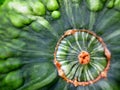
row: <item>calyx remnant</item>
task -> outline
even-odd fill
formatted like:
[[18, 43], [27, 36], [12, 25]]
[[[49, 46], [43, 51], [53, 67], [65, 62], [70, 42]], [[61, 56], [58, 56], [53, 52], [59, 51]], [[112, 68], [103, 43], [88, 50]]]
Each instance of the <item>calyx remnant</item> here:
[[60, 76], [69, 83], [71, 83], [75, 85], [73, 86], [77, 86], [81, 85], [84, 86], [92, 84], [96, 82], [102, 78], [106, 78], [107, 77], [107, 73], [109, 69], [110, 65], [110, 62], [111, 54], [107, 48], [107, 47], [102, 38], [98, 36], [93, 32], [88, 30], [79, 30], [73, 29], [75, 30], [70, 30], [66, 31], [64, 35], [60, 38], [56, 46], [54, 56], [54, 64], [56, 65], [58, 72], [59, 76]]

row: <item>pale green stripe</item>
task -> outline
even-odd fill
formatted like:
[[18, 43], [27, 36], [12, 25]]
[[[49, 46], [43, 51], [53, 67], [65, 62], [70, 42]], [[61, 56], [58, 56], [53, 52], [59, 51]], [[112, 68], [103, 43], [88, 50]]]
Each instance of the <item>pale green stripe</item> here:
[[81, 52], [82, 50], [82, 49], [78, 41], [78, 33], [75, 33], [74, 37], [75, 37], [76, 44], [77, 44]]
[[78, 76], [78, 81], [81, 81], [81, 78], [83, 67], [82, 65], [80, 68], [79, 78]]
[[[49, 76], [45, 78], [41, 81], [40, 79], [42, 78], [38, 78], [34, 80], [33, 80], [26, 84], [22, 87], [16, 90], [36, 90], [41, 88], [53, 82], [57, 76], [56, 72], [57, 74], [56, 70], [52, 73], [50, 74], [52, 75], [47, 75]], [[39, 80], [40, 80], [40, 81], [39, 82]]]
[[82, 34], [83, 45], [85, 48], [85, 33], [83, 31]]
[[81, 65], [79, 63], [79, 66], [76, 72], [76, 73], [75, 77], [78, 78], [79, 76], [80, 71], [79, 73]]
[[91, 53], [91, 54], [94, 53], [98, 52], [101, 51], [99, 52], [104, 51], [104, 48], [101, 46], [103, 45], [99, 45], [98, 47], [93, 49]]
[[88, 68], [88, 73], [90, 78], [91, 78], [92, 81], [94, 78]]
[[120, 29], [116, 30], [113, 30], [115, 31], [110, 34], [106, 36], [105, 40], [109, 40], [116, 37], [116, 39], [118, 35], [119, 37], [120, 33]]
[[90, 47], [92, 43], [95, 39], [95, 38], [96, 37], [92, 36], [88, 44], [88, 49]]
[[88, 69], [87, 65], [85, 68], [85, 72], [87, 81], [91, 80], [90, 79], [90, 77], [87, 71]]
[[76, 53], [71, 52], [69, 53], [70, 52], [61, 51], [57, 51], [57, 54], [55, 55], [60, 56], [76, 56], [78, 54]]
[[92, 62], [101, 68], [102, 70], [107, 66], [104, 66], [96, 61], [94, 62]]
[[103, 57], [91, 57], [91, 59], [93, 59], [104, 60], [107, 58]]
[[99, 74], [98, 68], [96, 68], [96, 66], [90, 62], [90, 65], [95, 69], [98, 74]]
[[95, 22], [96, 17], [95, 19], [96, 13], [97, 12], [90, 12], [90, 16], [89, 25], [89, 30], [92, 30]]
[[94, 63], [91, 63], [96, 67], [97, 67], [99, 71], [102, 71], [101, 67], [98, 65]]
[[75, 20], [74, 19], [72, 9], [72, 5], [69, 0], [63, 0], [64, 2], [65, 8], [67, 15], [68, 16], [70, 21], [72, 24], [73, 28], [76, 28]]
[[62, 44], [60, 44], [58, 48], [60, 47], [61, 48], [65, 50], [68, 50], [69, 48], [70, 47]]
[[71, 68], [74, 67], [72, 66], [78, 63], [75, 61], [73, 61], [68, 64], [65, 62], [61, 62], [59, 63], [63, 66], [61, 67], [65, 74], [66, 75], [70, 73], [71, 72]]
[[61, 42], [62, 44], [66, 44], [68, 43], [64, 40], [62, 40]]
[[66, 39], [65, 39], [71, 48], [76, 51], [79, 52], [79, 50], [77, 48], [73, 47], [70, 41]]
[[[60, 64], [64, 66], [66, 64], [67, 64], [70, 63], [68, 64], [77, 63], [77, 61], [68, 60], [64, 60], [59, 62]], [[64, 65], [63, 65], [63, 64], [64, 64]]]
[[54, 30], [50, 24], [45, 18], [36, 16], [37, 17], [34, 17], [38, 22], [39, 23], [49, 30], [54, 36], [58, 37], [58, 33]]
[[73, 67], [72, 68], [72, 69], [68, 75], [66, 76], [70, 79], [73, 79], [71, 78], [75, 79], [75, 77], [74, 77], [77, 67], [79, 67], [79, 63], [78, 63]]
[[67, 53], [63, 51], [57, 51], [57, 56], [62, 55], [67, 55]]
[[89, 35], [87, 32], [85, 38], [86, 36], [86, 41], [88, 39], [88, 35]]

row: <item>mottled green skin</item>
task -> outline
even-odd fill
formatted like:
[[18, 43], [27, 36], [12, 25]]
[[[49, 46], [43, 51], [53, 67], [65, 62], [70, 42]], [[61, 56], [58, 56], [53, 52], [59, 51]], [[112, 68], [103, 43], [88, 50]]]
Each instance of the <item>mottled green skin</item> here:
[[[5, 0], [4, 4], [1, 0], [0, 1], [0, 16], [0, 90], [119, 90], [120, 87], [118, 82], [120, 81], [120, 72], [119, 74], [120, 69], [119, 64], [120, 66], [120, 41], [119, 43], [120, 37], [120, 0]], [[90, 30], [94, 32], [101, 37], [102, 37], [112, 55], [110, 69], [108, 73], [108, 79], [103, 79], [96, 83], [89, 86], [84, 86], [86, 87], [80, 86], [76, 87], [70, 84], [65, 81], [58, 75], [57, 70], [53, 63], [54, 57], [54, 51], [57, 43], [59, 39], [64, 32], [69, 29], [86, 29]], [[56, 19], [50, 15], [55, 11], [60, 11], [60, 17]], [[94, 77], [96, 75], [93, 68], [89, 67], [93, 73]]]

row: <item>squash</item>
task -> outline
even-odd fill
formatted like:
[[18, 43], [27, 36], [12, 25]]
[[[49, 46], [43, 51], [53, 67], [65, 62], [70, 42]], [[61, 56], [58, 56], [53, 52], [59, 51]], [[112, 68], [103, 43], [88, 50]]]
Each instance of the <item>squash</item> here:
[[120, 17], [120, 0], [1, 0], [0, 3], [0, 90], [119, 90], [120, 88], [119, 84], [120, 80], [120, 54]]

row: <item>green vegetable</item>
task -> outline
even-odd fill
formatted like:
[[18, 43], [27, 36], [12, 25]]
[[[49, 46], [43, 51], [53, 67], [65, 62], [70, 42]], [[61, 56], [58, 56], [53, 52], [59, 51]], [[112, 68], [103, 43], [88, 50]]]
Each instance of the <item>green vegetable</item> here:
[[116, 9], [120, 10], [120, 0], [115, 0], [114, 5]]
[[113, 8], [114, 4], [114, 1], [116, 0], [110, 0], [107, 5], [108, 8]]
[[120, 81], [120, 20], [120, 0], [0, 0], [0, 90], [120, 90], [119, 80]]
[[17, 58], [9, 58], [5, 61], [6, 67], [7, 68], [10, 70], [18, 68], [22, 65], [21, 60]]
[[3, 4], [5, 0], [0, 0], [0, 5], [2, 5]]
[[20, 31], [21, 30], [16, 30], [16, 28], [11, 28], [11, 27], [7, 29], [6, 37], [7, 36], [12, 38], [16, 38], [19, 37]]
[[0, 60], [0, 73], [8, 72], [9, 68], [6, 68], [5, 61], [4, 60]]
[[52, 12], [52, 16], [55, 20], [56, 19], [60, 18], [60, 12], [58, 11], [54, 11]]
[[80, 3], [82, 1], [80, 0], [72, 0], [73, 3]]
[[23, 47], [26, 45], [25, 42], [22, 41], [17, 39], [14, 39], [10, 42], [13, 43], [14, 47], [22, 48]]
[[8, 57], [12, 55], [12, 50], [9, 48], [5, 46], [0, 46], [0, 58], [3, 59]]
[[94, 11], [98, 11], [102, 9], [103, 8], [103, 4], [101, 0], [87, 0], [87, 3], [88, 7], [90, 10], [96, 12]]
[[8, 16], [10, 19], [13, 25], [17, 27], [22, 27], [26, 24], [30, 24], [31, 22], [31, 20], [25, 16], [14, 13], [13, 13]]
[[43, 4], [40, 2], [30, 2], [30, 6], [32, 7], [33, 11], [36, 15], [45, 15], [46, 11], [44, 4]]
[[0, 63], [0, 73], [5, 73], [15, 69], [19, 68], [22, 64], [20, 60], [21, 59], [14, 58], [10, 58], [6, 60], [1, 60]]
[[32, 66], [30, 68], [26, 69], [25, 74], [26, 74], [26, 78], [29, 78], [29, 83], [25, 84], [27, 85], [20, 88], [23, 90], [28, 90], [35, 89], [39, 89], [43, 87], [48, 84], [53, 82], [54, 83], [55, 78], [56, 80], [57, 75], [55, 69], [54, 71], [54, 66], [50, 63], [48, 62], [44, 62], [46, 63], [36, 63], [32, 64]]
[[48, 0], [47, 5], [47, 9], [51, 11], [55, 10], [59, 8], [58, 2], [55, 0]]
[[22, 79], [21, 75], [19, 71], [14, 71], [9, 73], [7, 73], [9, 74], [5, 77], [4, 82], [8, 87], [10, 87], [11, 90], [14, 89], [18, 88], [19, 87], [23, 84], [23, 77]]
[[39, 0], [45, 5], [46, 5], [48, 1], [49, 0]]

